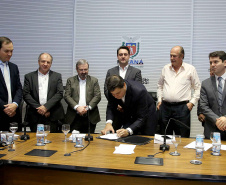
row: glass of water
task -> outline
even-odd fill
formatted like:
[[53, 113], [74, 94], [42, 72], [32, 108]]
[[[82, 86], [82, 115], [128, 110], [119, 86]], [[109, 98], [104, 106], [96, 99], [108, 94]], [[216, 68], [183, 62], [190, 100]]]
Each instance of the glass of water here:
[[67, 138], [66, 137], [68, 133], [70, 130], [70, 125], [68, 124], [63, 124], [62, 127], [62, 132], [63, 132], [65, 136], [65, 140], [64, 138], [63, 142], [67, 142]]
[[13, 139], [14, 141], [14, 137], [16, 130], [17, 132], [18, 127], [18, 123], [14, 122], [13, 122], [11, 123], [10, 124], [10, 128], [9, 129], [13, 134]]
[[9, 148], [8, 151], [14, 151], [16, 150], [12, 148], [13, 146], [13, 142], [14, 144], [13, 139], [13, 135], [15, 134], [11, 133], [7, 133], [6, 136], [6, 142], [8, 146], [9, 144]]
[[47, 141], [47, 137], [50, 132], [50, 125], [44, 125], [44, 130], [45, 138], [44, 143], [47, 144], [52, 142], [48, 140]]

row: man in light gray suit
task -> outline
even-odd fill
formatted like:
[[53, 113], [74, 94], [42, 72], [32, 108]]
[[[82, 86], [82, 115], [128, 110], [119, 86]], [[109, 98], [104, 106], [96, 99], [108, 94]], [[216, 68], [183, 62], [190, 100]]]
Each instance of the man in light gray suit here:
[[[107, 81], [108, 77], [112, 76], [113, 75], [118, 75], [127, 80], [140, 81], [138, 82], [142, 83], [142, 79], [141, 70], [136, 68], [129, 65], [130, 51], [128, 47], [126, 46], [122, 46], [117, 49], [118, 66], [116, 66], [108, 70], [106, 76], [104, 87], [104, 93], [106, 98], [108, 99]], [[112, 126], [113, 126], [115, 130], [119, 129], [121, 124], [118, 122], [122, 119], [119, 117], [123, 116], [120, 114], [124, 111], [120, 105], [119, 104], [116, 111], [115, 109], [115, 115]]]
[[60, 102], [63, 97], [63, 87], [61, 74], [50, 70], [51, 65], [53, 59], [51, 55], [47, 53], [41, 53], [38, 59], [39, 69], [35, 71], [25, 75], [23, 93], [23, 97], [28, 106], [27, 113], [27, 119], [26, 121], [30, 124], [30, 128], [32, 132], [36, 132], [37, 128], [37, 124], [41, 123], [42, 124], [46, 124], [50, 125], [50, 132], [61, 132], [60, 125], [59, 127], [58, 120], [64, 120], [64, 111], [61, 102]]
[[210, 133], [213, 132], [220, 132], [222, 140], [226, 140], [226, 116], [225, 118], [226, 112], [226, 88], [225, 83], [226, 75], [225, 71], [226, 63], [226, 55], [224, 51], [216, 51], [209, 54], [209, 59], [211, 67], [214, 73], [214, 75], [207, 79], [202, 82], [200, 97], [200, 108], [205, 117], [204, 132], [205, 138], [210, 138]]
[[67, 81], [64, 98], [68, 105], [66, 116], [65, 118], [65, 122], [71, 125], [70, 130], [77, 130], [83, 133], [88, 133], [88, 125], [90, 120], [90, 133], [94, 133], [96, 126], [96, 124], [100, 121], [100, 117], [99, 112], [97, 105], [101, 99], [101, 94], [98, 79], [94, 77], [88, 75], [89, 67], [88, 62], [84, 59], [79, 59], [76, 65], [76, 68], [78, 75], [69, 78]]

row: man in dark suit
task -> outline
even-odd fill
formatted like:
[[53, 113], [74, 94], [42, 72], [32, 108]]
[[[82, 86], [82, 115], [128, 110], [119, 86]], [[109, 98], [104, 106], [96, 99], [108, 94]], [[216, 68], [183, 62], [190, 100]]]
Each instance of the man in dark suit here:
[[19, 72], [18, 67], [17, 65], [10, 62], [9, 61], [12, 56], [13, 52], [13, 44], [11, 40], [9, 38], [5, 37], [0, 37], [0, 66], [1, 70], [0, 75], [0, 118], [1, 121], [0, 128], [1, 131], [8, 131], [10, 126], [9, 123], [13, 122], [17, 122], [19, 125], [21, 122], [21, 116], [18, 107], [20, 105], [22, 98], [22, 86], [20, 82]]
[[[129, 65], [130, 51], [128, 47], [126, 46], [122, 46], [117, 49], [118, 66], [116, 66], [108, 70], [106, 76], [104, 87], [104, 90], [105, 96], [108, 100], [107, 80], [107, 78], [111, 76], [112, 75], [118, 75], [122, 77], [123, 79], [137, 81], [141, 83], [142, 83], [142, 81], [141, 70], [136, 68]], [[121, 106], [119, 104], [118, 106], [115, 110], [114, 109], [115, 113], [113, 124], [114, 129], [119, 129], [121, 125], [120, 126], [120, 121], [122, 118], [122, 114], [123, 110]]]
[[220, 132], [221, 134], [222, 140], [226, 140], [226, 116], [225, 118], [226, 112], [226, 88], [225, 83], [226, 75], [225, 71], [226, 63], [226, 55], [224, 51], [217, 51], [209, 54], [209, 59], [211, 67], [214, 73], [214, 75], [207, 79], [202, 82], [200, 97], [200, 108], [205, 117], [204, 132], [205, 138], [210, 138], [210, 133], [213, 132]]
[[64, 98], [68, 105], [67, 112], [65, 118], [66, 123], [70, 124], [70, 130], [77, 130], [83, 133], [88, 133], [88, 125], [90, 121], [90, 133], [94, 133], [97, 124], [100, 120], [99, 110], [97, 106], [101, 99], [101, 94], [98, 79], [92, 76], [88, 76], [89, 66], [88, 62], [84, 59], [80, 59], [76, 64], [76, 68], [78, 75], [69, 78], [67, 81]]
[[31, 131], [36, 133], [37, 128], [37, 124], [41, 123], [50, 125], [50, 132], [60, 132], [58, 120], [64, 119], [64, 111], [61, 102], [60, 102], [63, 97], [63, 90], [62, 79], [61, 74], [50, 70], [52, 63], [53, 58], [50, 54], [46, 53], [40, 54], [38, 59], [39, 69], [36, 71], [29, 73], [25, 75], [23, 93], [24, 99], [28, 106], [27, 115], [27, 121], [30, 125]]
[[122, 128], [116, 131], [119, 137], [125, 137], [129, 135], [135, 134], [154, 135], [157, 122], [156, 117], [156, 110], [155, 103], [153, 99], [146, 89], [141, 83], [133, 81], [128, 81], [117, 75], [112, 75], [107, 79], [108, 97], [109, 97], [107, 106], [106, 117], [107, 123], [105, 127], [101, 132], [105, 134], [109, 131], [115, 132], [112, 126], [112, 121], [114, 118], [114, 111], [119, 104], [123, 108], [124, 112], [123, 113], [123, 119], [120, 121]]
[[138, 81], [142, 83], [142, 81], [141, 70], [131, 66], [128, 64], [130, 56], [130, 51], [128, 47], [126, 46], [122, 46], [117, 49], [118, 66], [116, 66], [108, 70], [106, 76], [104, 87], [104, 92], [107, 99], [108, 99], [107, 81], [107, 78], [112, 75], [120, 75], [123, 79], [130, 80]]

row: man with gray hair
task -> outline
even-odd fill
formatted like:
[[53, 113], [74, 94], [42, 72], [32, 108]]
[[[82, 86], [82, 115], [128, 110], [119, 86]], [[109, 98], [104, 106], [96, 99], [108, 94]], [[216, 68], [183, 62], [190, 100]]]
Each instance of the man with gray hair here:
[[[65, 119], [66, 123], [70, 124], [70, 130], [77, 130], [83, 133], [88, 133], [88, 126], [90, 120], [90, 133], [94, 133], [97, 124], [100, 120], [99, 110], [97, 106], [101, 99], [101, 95], [99, 83], [97, 78], [88, 75], [89, 70], [89, 66], [88, 62], [84, 59], [79, 59], [76, 64], [76, 68], [78, 75], [69, 78], [67, 81], [64, 98], [68, 105]], [[89, 109], [89, 116], [87, 113]]]
[[60, 102], [63, 97], [63, 87], [61, 74], [50, 70], [52, 64], [53, 58], [49, 53], [41, 53], [38, 58], [39, 69], [25, 75], [23, 93], [24, 100], [28, 106], [27, 119], [26, 121], [30, 124], [30, 128], [32, 132], [36, 132], [37, 128], [37, 124], [41, 123], [46, 125], [50, 125], [50, 132], [61, 132], [58, 124], [58, 120], [64, 119], [64, 111], [61, 102]]

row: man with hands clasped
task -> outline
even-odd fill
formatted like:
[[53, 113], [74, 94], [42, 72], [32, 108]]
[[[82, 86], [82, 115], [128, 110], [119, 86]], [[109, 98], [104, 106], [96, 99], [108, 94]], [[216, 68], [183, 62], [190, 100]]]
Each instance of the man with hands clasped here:
[[226, 75], [225, 71], [226, 63], [226, 55], [224, 51], [216, 51], [209, 54], [209, 60], [211, 68], [214, 74], [214, 75], [207, 79], [202, 82], [200, 97], [200, 108], [205, 117], [204, 132], [205, 138], [210, 138], [210, 133], [213, 132], [220, 132], [222, 140], [226, 140], [226, 105], [226, 90], [225, 83]]

